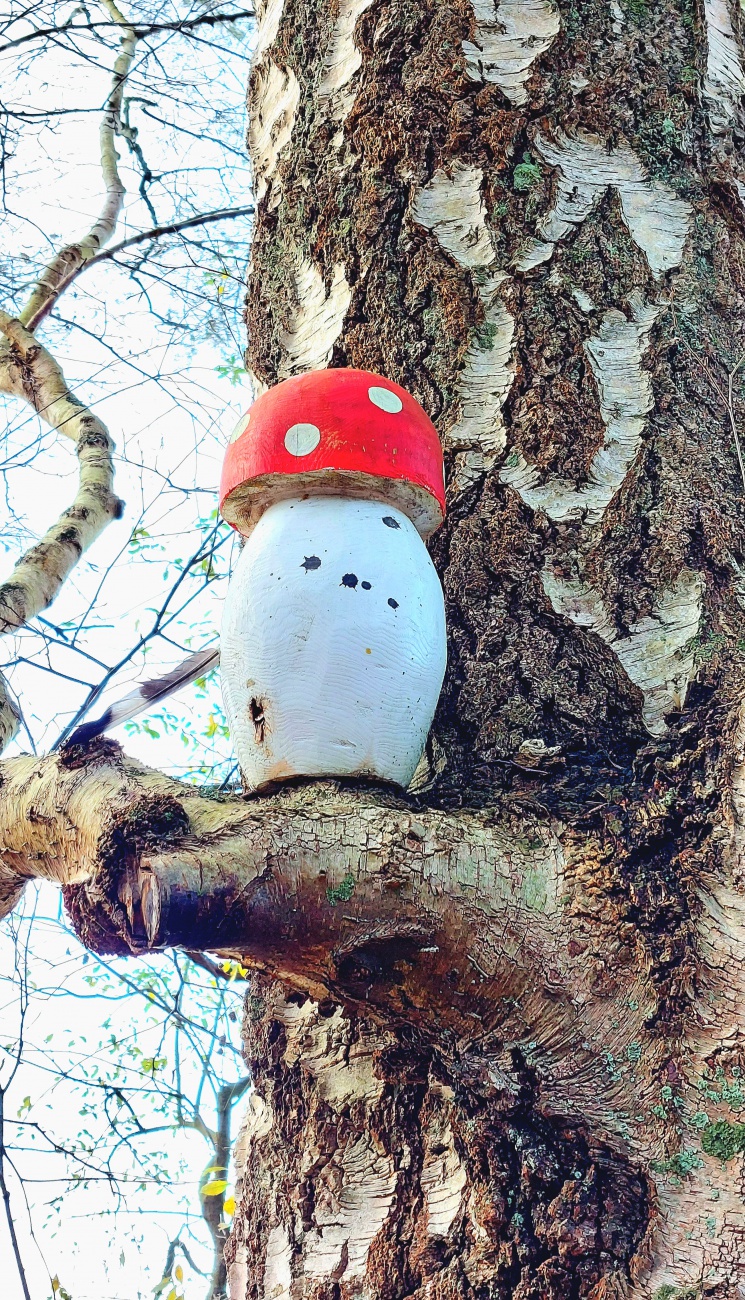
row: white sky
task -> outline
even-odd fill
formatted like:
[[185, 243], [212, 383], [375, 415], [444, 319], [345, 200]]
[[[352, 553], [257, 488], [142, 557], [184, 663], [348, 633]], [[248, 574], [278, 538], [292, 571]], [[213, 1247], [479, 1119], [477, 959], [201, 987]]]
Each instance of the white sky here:
[[[163, 957], [145, 963], [119, 959], [108, 961], [112, 977], [80, 946], [60, 919], [59, 892], [48, 886], [29, 891], [13, 927], [0, 926], [0, 1059], [8, 1076], [6, 1048], [12, 1051], [17, 1037], [18, 985], [29, 944], [28, 978], [33, 985], [24, 1030], [24, 1062], [5, 1096], [6, 1117], [23, 1119], [23, 1127], [6, 1126], [12, 1162], [24, 1178], [25, 1196], [17, 1178], [9, 1174], [14, 1219], [32, 1297], [49, 1295], [49, 1277], [56, 1275], [74, 1300], [129, 1300], [151, 1294], [161, 1277], [169, 1240], [180, 1233], [197, 1267], [207, 1272], [213, 1259], [209, 1238], [200, 1218], [198, 1180], [211, 1155], [209, 1145], [194, 1131], [183, 1129], [143, 1137], [114, 1151], [101, 1085], [104, 1078], [121, 1084], [146, 1127], [171, 1121], [158, 1113], [159, 1097], [146, 1065], [158, 1060], [157, 1082], [164, 1089], [173, 1082], [174, 1038], [172, 1022], [135, 987], [149, 968], [156, 990], [172, 965]], [[201, 1073], [200, 1048], [209, 1045], [211, 1066], [220, 1081], [231, 1082], [246, 1075], [238, 1053], [243, 984], [221, 985], [227, 1006], [219, 1009], [219, 994], [209, 976], [199, 970], [197, 986], [181, 1005], [197, 1027], [180, 1058], [182, 1090], [192, 1100], [198, 1096]], [[4, 1217], [0, 1215], [0, 1294], [4, 1300], [22, 1300]], [[204, 1296], [206, 1283], [179, 1253], [187, 1298]], [[207, 1125], [216, 1126], [214, 1097], [208, 1082], [203, 1088], [199, 1110]], [[52, 1141], [65, 1148], [83, 1142], [84, 1167], [53, 1153]], [[66, 1175], [71, 1168], [91, 1178], [71, 1185]], [[99, 1169], [112, 1169], [120, 1181], [111, 1187]], [[238, 1101], [232, 1116], [235, 1134], [244, 1102]], [[216, 1024], [225, 1044], [216, 1044], [211, 1032]], [[114, 1033], [118, 1046], [108, 1046]]]

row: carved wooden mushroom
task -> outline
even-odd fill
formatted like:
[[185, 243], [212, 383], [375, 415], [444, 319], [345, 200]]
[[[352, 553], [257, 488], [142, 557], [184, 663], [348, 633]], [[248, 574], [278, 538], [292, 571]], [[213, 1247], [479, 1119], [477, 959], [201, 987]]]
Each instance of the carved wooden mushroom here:
[[399, 385], [368, 372], [333, 368], [284, 381], [261, 396], [238, 424], [226, 454], [220, 490], [222, 516], [247, 538], [231, 580], [223, 614], [221, 657], [224, 704], [238, 760], [248, 788], [257, 789], [294, 776], [364, 776], [408, 785], [421, 755], [440, 692], [447, 658], [443, 593], [424, 541], [444, 519], [443, 462], [437, 431], [418, 403]]

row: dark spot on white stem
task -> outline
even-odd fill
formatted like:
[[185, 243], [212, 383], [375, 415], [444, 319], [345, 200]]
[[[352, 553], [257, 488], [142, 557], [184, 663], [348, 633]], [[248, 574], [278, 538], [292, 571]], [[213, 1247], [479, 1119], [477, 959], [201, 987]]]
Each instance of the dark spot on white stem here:
[[266, 722], [263, 705], [262, 701], [252, 697], [249, 708], [251, 719], [254, 726], [256, 743], [260, 744], [264, 742]]
[[353, 573], [348, 573], [343, 575], [341, 585], [354, 589], [358, 583], [358, 577]]
[[385, 516], [381, 518], [383, 523], [390, 528], [395, 529], [399, 529], [400, 525], [396, 519], [390, 516]]
[[399, 607], [399, 603], [393, 598], [389, 598], [387, 602], [389, 606], [395, 610]]
[[305, 557], [303, 562], [300, 567], [304, 568], [306, 572], [318, 569], [321, 565], [321, 559], [314, 555], [309, 557]]
[[362, 581], [361, 586], [364, 590], [370, 590], [371, 586], [370, 582], [366, 581]]

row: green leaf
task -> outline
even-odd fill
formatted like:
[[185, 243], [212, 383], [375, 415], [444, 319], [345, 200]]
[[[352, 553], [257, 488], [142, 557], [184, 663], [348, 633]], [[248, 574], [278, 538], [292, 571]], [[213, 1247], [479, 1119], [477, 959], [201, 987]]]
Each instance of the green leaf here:
[[[154, 1074], [160, 1069], [164, 1067], [167, 1063], [167, 1057], [158, 1057], [154, 1058], [144, 1058], [141, 1064], [141, 1068], [144, 1073]], [[148, 991], [148, 996], [153, 998], [151, 991]]]

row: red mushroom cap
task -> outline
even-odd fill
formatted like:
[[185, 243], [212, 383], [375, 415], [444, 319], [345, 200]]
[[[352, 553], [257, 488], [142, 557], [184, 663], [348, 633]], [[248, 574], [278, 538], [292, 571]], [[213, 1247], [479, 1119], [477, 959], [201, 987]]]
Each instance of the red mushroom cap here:
[[337, 368], [313, 372], [281, 382], [260, 396], [237, 426], [225, 455], [220, 487], [220, 511], [228, 523], [247, 536], [265, 509], [278, 500], [313, 495], [333, 495], [380, 500], [403, 510], [426, 539], [444, 519], [445, 499], [442, 450], [436, 429], [418, 402], [396, 383], [367, 371]]

